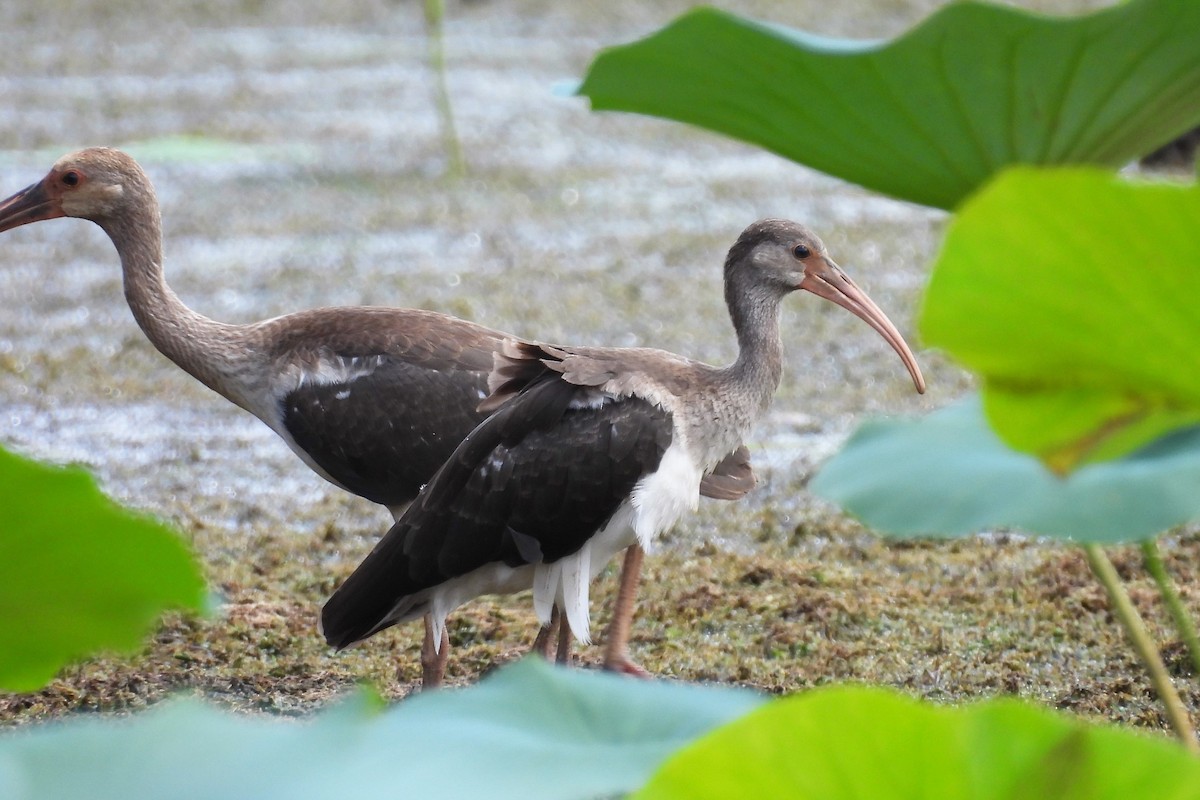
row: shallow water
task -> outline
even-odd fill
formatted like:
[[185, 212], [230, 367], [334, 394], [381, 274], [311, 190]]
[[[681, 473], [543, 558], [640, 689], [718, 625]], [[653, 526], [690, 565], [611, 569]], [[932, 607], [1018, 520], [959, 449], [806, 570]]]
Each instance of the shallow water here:
[[[913, 311], [944, 220], [940, 213], [879, 197], [751, 148], [674, 124], [620, 114], [592, 114], [581, 100], [554, 90], [579, 78], [596, 48], [647, 33], [685, 8], [685, 3], [608, 3], [602, 11], [571, 3], [470, 1], [450, 8], [447, 25], [448, 82], [470, 174], [460, 182], [448, 179], [417, 4], [211, 3], [179, 12], [136, 0], [6, 5], [0, 13], [0, 46], [6, 54], [0, 88], [0, 195], [35, 181], [60, 153], [89, 143], [127, 147], [154, 178], [163, 205], [168, 279], [187, 304], [219, 320], [250, 321], [316, 305], [377, 304], [429, 307], [537, 338], [569, 342], [659, 346], [715, 362], [732, 358], [733, 340], [721, 301], [718, 269], [725, 249], [747, 223], [768, 214], [803, 219], [820, 232], [836, 257], [913, 341]], [[124, 307], [117, 258], [100, 230], [82, 221], [58, 219], [0, 236], [0, 442], [41, 459], [87, 464], [116, 498], [170, 518], [235, 528], [252, 518], [307, 532], [333, 507], [344, 522], [378, 530], [380, 512], [315, 478], [265, 427], [194, 382], [151, 348]], [[931, 391], [918, 399], [894, 353], [863, 323], [807, 295], [792, 302], [785, 318], [789, 369], [772, 414], [753, 444], [763, 487], [739, 515], [769, 506], [784, 516], [816, 513], [802, 483], [865, 414], [920, 414], [965, 392], [969, 379], [931, 354], [919, 353]], [[821, 3], [741, 3], [738, 10], [832, 35], [892, 36], [939, 3], [882, 0], [840, 4], [832, 17]], [[702, 534], [738, 546], [728, 521], [701, 523]], [[1082, 3], [1044, 3], [1059, 10]]]

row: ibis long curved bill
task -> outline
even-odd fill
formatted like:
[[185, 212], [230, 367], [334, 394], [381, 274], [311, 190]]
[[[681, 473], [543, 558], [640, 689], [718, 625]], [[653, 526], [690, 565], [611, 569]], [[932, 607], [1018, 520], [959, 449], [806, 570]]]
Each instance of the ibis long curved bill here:
[[903, 337], [887, 316], [854, 281], [845, 274], [837, 264], [827, 257], [816, 258], [806, 269], [799, 288], [830, 301], [848, 310], [863, 320], [884, 338], [900, 357], [911, 377], [918, 393], [924, 393], [926, 386], [923, 376], [912, 352]]
[[60, 203], [56, 202], [47, 185], [47, 181], [42, 181], [32, 185], [13, 195], [0, 203], [0, 233], [30, 223], [65, 216]]

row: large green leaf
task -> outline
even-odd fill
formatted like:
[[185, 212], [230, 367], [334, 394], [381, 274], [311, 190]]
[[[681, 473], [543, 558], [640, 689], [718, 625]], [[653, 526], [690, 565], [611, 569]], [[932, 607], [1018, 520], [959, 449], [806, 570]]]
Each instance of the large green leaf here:
[[1196, 796], [1200, 763], [1169, 742], [1113, 728], [1089, 726], [1012, 701], [994, 702], [963, 710], [941, 709], [872, 689], [827, 689], [763, 705], [761, 696], [742, 690], [648, 681], [549, 666], [534, 658], [502, 669], [473, 688], [427, 693], [377, 715], [359, 698], [304, 722], [222, 713], [195, 701], [172, 702], [128, 719], [71, 719], [0, 735], [0, 796], [10, 800], [154, 797], [193, 800], [240, 797], [316, 800], [327, 798], [591, 798], [623, 795], [640, 787], [663, 765], [642, 794], [646, 797], [1056, 797], [1171, 798]]
[[0, 450], [0, 688], [17, 691], [33, 690], [47, 683], [64, 663], [102, 649], [133, 650], [166, 607], [202, 609], [205, 584], [186, 545], [171, 531], [154, 522], [126, 512], [107, 500], [83, 470], [51, 468]]
[[771, 703], [695, 742], [668, 761], [636, 798], [650, 800], [758, 797], [834, 800], [936, 799], [1005, 800], [1020, 798], [1074, 798], [1094, 800], [1169, 800], [1200, 797], [1200, 762], [1175, 743], [1116, 728], [1090, 725], [1007, 698], [963, 708], [942, 708], [876, 689], [840, 687], [814, 691]]
[[1090, 163], [1117, 166], [1143, 154], [1200, 122], [1200, 4], [1192, 0], [1135, 0], [1080, 18], [1048, 18], [1009, 8], [970, 3], [951, 4], [891, 43], [834, 41], [710, 9], [693, 10], [649, 38], [599, 53], [579, 90], [598, 109], [633, 111], [690, 123], [754, 143], [795, 161], [894, 196], [949, 209], [1008, 163]]
[[879, 532], [896, 536], [957, 536], [998, 528], [1014, 528], [1047, 536], [1100, 543], [1149, 538], [1180, 524], [1200, 518], [1200, 428], [1180, 432], [1122, 459], [1087, 465], [1065, 478], [1056, 476], [1033, 457], [1011, 450], [998, 439], [985, 420], [977, 397], [938, 411], [920, 420], [873, 422], [863, 425], [836, 456], [826, 463], [809, 486], [812, 491], [835, 502]]
[[537, 659], [525, 659], [466, 689], [424, 693], [382, 714], [368, 715], [360, 702], [327, 711], [308, 724], [263, 717], [232, 716], [191, 701], [169, 703], [129, 720], [72, 720], [0, 737], [0, 797], [10, 800], [169, 798], [175, 800], [240, 798], [302, 800], [356, 798], [594, 798], [624, 794], [639, 787], [668, 755], [706, 731], [740, 716], [764, 701], [759, 695], [743, 690], [635, 680], [608, 674], [553, 668]]
[[1097, 169], [1009, 170], [966, 203], [951, 224], [926, 294], [920, 327], [927, 344], [942, 347], [985, 379], [985, 408], [993, 425], [1009, 445], [1036, 454], [1057, 471], [1067, 471], [1082, 461], [1110, 458], [1129, 452], [1172, 429], [1200, 422], [1200, 263], [1200, 187], [1131, 183]]

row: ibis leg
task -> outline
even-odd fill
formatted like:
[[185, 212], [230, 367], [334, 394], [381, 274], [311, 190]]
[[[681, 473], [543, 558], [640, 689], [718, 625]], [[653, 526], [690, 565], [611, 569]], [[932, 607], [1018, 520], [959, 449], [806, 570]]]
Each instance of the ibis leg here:
[[545, 660], [549, 661], [551, 657], [551, 645], [554, 635], [556, 627], [560, 622], [560, 612], [557, 605], [553, 607], [550, 621], [545, 625], [541, 627], [533, 645], [530, 651], [541, 655]]
[[644, 556], [644, 551], [639, 544], [634, 544], [627, 549], [622, 569], [618, 591], [608, 632], [603, 666], [606, 670], [620, 672], [639, 677], [649, 677], [648, 673], [629, 658], [627, 645]]
[[421, 654], [422, 676], [422, 689], [428, 689], [435, 688], [442, 685], [448, 659], [449, 649], [448, 631], [443, 627], [440, 649], [435, 649], [432, 618], [427, 614], [424, 618], [425, 631]]
[[572, 653], [573, 635], [569, 624], [564, 620], [560, 620], [560, 625], [558, 633], [558, 641], [556, 662], [560, 665], [566, 666], [570, 666], [572, 662]]

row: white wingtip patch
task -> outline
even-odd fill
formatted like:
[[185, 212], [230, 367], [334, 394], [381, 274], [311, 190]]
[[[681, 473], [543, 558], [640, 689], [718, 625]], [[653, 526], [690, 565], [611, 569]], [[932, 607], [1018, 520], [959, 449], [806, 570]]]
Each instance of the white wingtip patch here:
[[431, 610], [430, 614], [433, 637], [433, 645], [435, 653], [440, 653], [440, 646], [442, 642], [446, 628], [446, 614]]
[[543, 626], [549, 624], [557, 596], [562, 561], [551, 564], [537, 564], [534, 571], [533, 594], [534, 610], [539, 621]]
[[584, 545], [579, 551], [550, 564], [538, 564], [535, 569], [533, 588], [534, 609], [541, 624], [548, 624], [555, 604], [562, 610], [566, 621], [575, 637], [583, 644], [590, 643], [589, 592], [591, 573], [591, 543]]
[[590, 546], [586, 545], [575, 554], [564, 560], [562, 574], [562, 599], [564, 612], [573, 633], [582, 644], [590, 644], [589, 594], [590, 578]]

